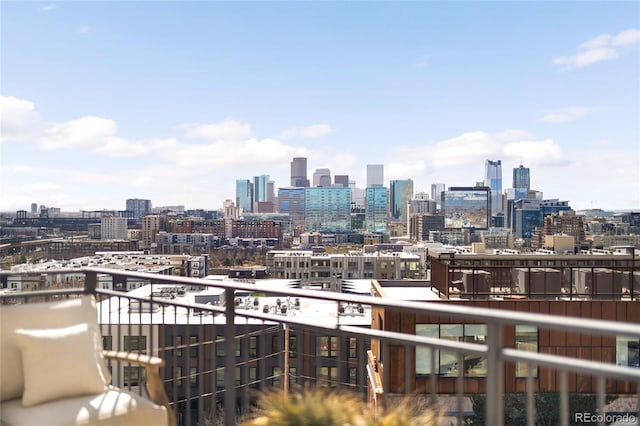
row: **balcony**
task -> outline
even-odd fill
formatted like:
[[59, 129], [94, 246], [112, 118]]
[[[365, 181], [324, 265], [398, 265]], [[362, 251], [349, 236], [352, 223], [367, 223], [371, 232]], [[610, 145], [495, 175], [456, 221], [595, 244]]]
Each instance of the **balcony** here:
[[[437, 404], [453, 422], [496, 425], [513, 423], [513, 413], [505, 412], [506, 394], [515, 395], [522, 420], [531, 426], [548, 420], [538, 403], [543, 396], [559, 407], [556, 424], [569, 425], [587, 417], [607, 421], [603, 413], [621, 414], [610, 408], [612, 401], [621, 398], [631, 403], [632, 415], [637, 416], [640, 382], [638, 351], [640, 339], [640, 310], [636, 301], [620, 301], [622, 308], [602, 303], [600, 319], [571, 317], [580, 301], [568, 301], [561, 315], [526, 312], [514, 301], [511, 310], [469, 306], [462, 301], [411, 302], [384, 297], [384, 289], [371, 289], [377, 297], [284, 288], [226, 280], [218, 281], [96, 268], [47, 271], [48, 276], [84, 276], [84, 288], [2, 293], [1, 304], [74, 297], [83, 293], [94, 293], [99, 302], [99, 316], [104, 348], [160, 356], [167, 363], [161, 374], [179, 425], [234, 424], [253, 407], [257, 393], [277, 387], [287, 393], [306, 386], [349, 387], [376, 407], [394, 403], [397, 398], [413, 398]], [[144, 393], [144, 372], [119, 360], [110, 364], [113, 384]], [[106, 275], [114, 282], [146, 281], [152, 284], [127, 292], [98, 288]], [[589, 395], [594, 403], [587, 411], [575, 404], [575, 395]], [[625, 315], [604, 313], [607, 309], [624, 310]], [[589, 310], [596, 310], [596, 301], [590, 300]]]

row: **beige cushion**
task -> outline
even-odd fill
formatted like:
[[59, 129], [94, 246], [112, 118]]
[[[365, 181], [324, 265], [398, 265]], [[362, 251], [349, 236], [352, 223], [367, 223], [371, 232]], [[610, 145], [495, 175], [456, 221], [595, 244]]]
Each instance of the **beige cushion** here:
[[23, 407], [20, 398], [4, 402], [0, 406], [0, 414], [3, 424], [18, 426], [33, 426], [37, 425], [58, 426], [92, 425], [101, 426], [133, 426], [137, 425], [146, 426], [164, 426], [168, 424], [166, 408], [155, 404], [141, 396], [109, 386], [109, 391], [99, 395], [84, 396], [49, 402], [27, 408]]
[[79, 298], [52, 302], [11, 305], [0, 305], [0, 401], [17, 398], [22, 395], [24, 387], [22, 356], [17, 344], [15, 330], [21, 328], [27, 329], [50, 328], [60, 328], [83, 323], [97, 323], [98, 317], [95, 300], [92, 295]]
[[96, 324], [90, 325], [86, 323], [64, 328], [27, 330], [23, 329], [16, 330], [16, 338], [22, 353], [22, 359], [24, 378], [24, 391], [22, 397], [22, 403], [26, 407], [57, 399], [90, 394], [97, 394], [105, 392], [108, 384], [107, 379], [103, 373], [104, 358], [98, 342], [99, 333]]

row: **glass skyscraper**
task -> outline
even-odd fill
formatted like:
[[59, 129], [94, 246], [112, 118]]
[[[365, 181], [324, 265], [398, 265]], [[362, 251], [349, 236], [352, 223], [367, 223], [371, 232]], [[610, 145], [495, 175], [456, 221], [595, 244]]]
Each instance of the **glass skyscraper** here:
[[401, 221], [407, 221], [407, 206], [413, 195], [413, 180], [409, 179], [403, 180], [390, 180], [390, 212], [392, 217]]
[[305, 189], [305, 231], [310, 232], [333, 233], [347, 233], [351, 231], [351, 189], [343, 187], [311, 187]]
[[388, 233], [387, 211], [388, 199], [388, 191], [386, 187], [378, 186], [368, 187], [367, 186], [365, 194], [365, 230], [369, 232], [384, 234]]
[[254, 193], [253, 189], [253, 185], [250, 180], [246, 179], [237, 179], [236, 182], [236, 206], [243, 209], [243, 211], [247, 213], [253, 211], [253, 197]]
[[278, 211], [281, 213], [288, 213], [295, 225], [303, 225], [305, 216], [305, 188], [301, 187], [296, 187], [292, 188], [278, 188]]
[[269, 179], [269, 175], [261, 175], [259, 176], [254, 176], [254, 194], [253, 198], [255, 203], [269, 201], [268, 188]]
[[530, 188], [530, 169], [521, 165], [517, 168], [513, 168], [513, 189], [525, 189], [527, 192]]
[[494, 215], [503, 211], [502, 202], [502, 181], [501, 160], [494, 161], [490, 160], [486, 160], [485, 165], [485, 174], [484, 185], [490, 188], [491, 192], [491, 214]]

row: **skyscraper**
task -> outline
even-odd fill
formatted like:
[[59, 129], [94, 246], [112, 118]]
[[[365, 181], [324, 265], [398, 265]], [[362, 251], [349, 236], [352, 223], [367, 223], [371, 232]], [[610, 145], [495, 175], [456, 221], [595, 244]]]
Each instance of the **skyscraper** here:
[[377, 187], [384, 186], [384, 166], [380, 164], [368, 164], [367, 167], [367, 188], [372, 187]]
[[133, 217], [139, 220], [146, 215], [150, 213], [151, 209], [151, 201], [144, 199], [126, 199], [126, 210], [133, 212]]
[[335, 175], [334, 178], [334, 184], [336, 185], [340, 185], [344, 187], [349, 187], [349, 175]]
[[490, 188], [491, 192], [491, 215], [494, 215], [503, 211], [502, 202], [502, 183], [501, 160], [494, 161], [490, 160], [486, 160], [485, 165], [485, 174], [484, 185]]
[[247, 179], [237, 179], [236, 182], [236, 206], [244, 211], [248, 213], [253, 211], [254, 194], [252, 182]]
[[351, 189], [343, 187], [330, 187], [313, 187], [305, 189], [305, 231], [310, 232], [339, 233], [345, 233], [351, 231]]
[[294, 157], [291, 163], [291, 174], [290, 178], [292, 187], [309, 187], [309, 181], [307, 177], [307, 157]]
[[387, 209], [388, 201], [388, 192], [386, 187], [380, 186], [375, 186], [366, 188], [365, 197], [365, 230], [369, 232], [384, 234], [388, 233]]
[[390, 180], [390, 209], [391, 217], [398, 219], [403, 222], [406, 222], [408, 213], [407, 208], [408, 204], [412, 198], [413, 194], [413, 180], [409, 179], [403, 180]]
[[518, 168], [513, 168], [513, 189], [523, 189], [527, 191], [530, 189], [530, 168], [525, 167], [521, 164]]
[[254, 200], [253, 198], [254, 203], [269, 201], [268, 198], [268, 189], [269, 175], [261, 175], [259, 176], [254, 176], [253, 188], [254, 192]]
[[445, 190], [445, 184], [443, 183], [435, 183], [431, 184], [431, 199], [436, 201], [437, 209], [441, 208], [441, 195]]
[[331, 186], [331, 178], [330, 169], [326, 168], [320, 168], [316, 169], [313, 175], [313, 187], [327, 187]]

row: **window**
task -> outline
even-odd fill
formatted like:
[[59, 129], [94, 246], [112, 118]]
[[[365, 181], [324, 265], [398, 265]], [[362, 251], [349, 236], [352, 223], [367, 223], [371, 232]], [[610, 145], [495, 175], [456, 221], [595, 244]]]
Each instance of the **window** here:
[[252, 384], [256, 382], [257, 380], [257, 367], [249, 367], [249, 380]]
[[275, 387], [280, 387], [281, 385], [282, 372], [280, 368], [278, 367], [273, 367], [272, 370], [272, 385]]
[[175, 338], [175, 344], [176, 356], [178, 357], [182, 357], [183, 355], [183, 351], [182, 347], [183, 343], [183, 340], [181, 335], [176, 335]]
[[[525, 351], [536, 352], [538, 351], [538, 331], [536, 326], [516, 325], [515, 334], [516, 332], [515, 341], [516, 349]], [[529, 371], [528, 369], [529, 365], [523, 362], [516, 362], [516, 377], [528, 377]], [[537, 368], [531, 365], [532, 369], [531, 373], [532, 377], [537, 377]]]
[[357, 339], [354, 337], [350, 337], [349, 340], [349, 358], [357, 358], [358, 354], [357, 353]]
[[190, 338], [189, 342], [190, 348], [190, 357], [193, 358], [197, 358], [198, 356], [198, 347], [199, 349], [198, 340], [198, 336], [192, 335]]
[[239, 339], [237, 338], [235, 339], [234, 340], [234, 345], [235, 355], [236, 357], [240, 357], [241, 355], [241, 343]]
[[135, 352], [133, 351], [142, 352], [146, 352], [146, 336], [124, 336], [124, 351], [129, 352]]
[[146, 379], [146, 371], [143, 367], [131, 366], [125, 366], [123, 368], [124, 382], [124, 386], [130, 387], [140, 386], [142, 382]]
[[181, 386], [183, 377], [182, 376], [182, 367], [175, 367], [174, 370], [174, 379], [177, 385], [177, 386]]
[[224, 341], [224, 336], [218, 335], [216, 337], [216, 355], [221, 357], [225, 355], [225, 351], [224, 346], [225, 342]]
[[295, 367], [289, 367], [289, 383], [293, 385], [293, 384], [297, 384], [298, 380], [297, 373], [297, 368]]
[[249, 355], [252, 359], [257, 357], [257, 340], [258, 340], [256, 336], [251, 336], [249, 339]]
[[280, 336], [277, 334], [272, 336], [272, 349], [273, 353], [276, 353], [280, 352]]
[[349, 384], [356, 385], [357, 383], [357, 367], [349, 367]]
[[196, 386], [197, 384], [197, 368], [195, 367], [190, 367], [189, 372], [189, 377], [190, 385], [192, 386]]
[[289, 357], [294, 358], [296, 357], [297, 351], [297, 336], [290, 336], [289, 339]]
[[618, 365], [634, 367], [640, 367], [640, 339], [636, 338], [622, 337], [616, 337], [616, 364]]
[[[420, 336], [446, 340], [461, 341], [478, 344], [484, 344], [486, 340], [486, 325], [482, 324], [416, 324], [416, 335]], [[444, 376], [455, 377], [459, 374], [458, 353], [428, 348], [424, 346], [417, 346], [416, 351], [416, 375], [423, 375], [433, 374], [433, 365], [437, 374]], [[463, 355], [463, 370], [465, 376], [474, 377], [486, 377], [486, 357], [469, 353]]]
[[317, 373], [318, 382], [318, 386], [331, 386], [337, 384], [337, 375], [338, 371], [337, 367], [319, 367]]
[[335, 357], [337, 354], [338, 338], [334, 336], [326, 337], [328, 336], [318, 336], [317, 339], [317, 356]]
[[104, 350], [111, 350], [112, 348], [112, 336], [102, 336], [102, 345]]
[[216, 369], [216, 387], [219, 388], [224, 388], [224, 368], [220, 368]]

